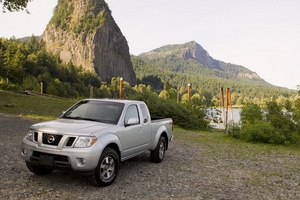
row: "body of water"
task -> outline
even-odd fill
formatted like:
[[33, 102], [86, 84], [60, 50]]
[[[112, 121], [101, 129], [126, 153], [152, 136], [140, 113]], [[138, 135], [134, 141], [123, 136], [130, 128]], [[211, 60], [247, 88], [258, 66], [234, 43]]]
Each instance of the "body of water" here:
[[[211, 120], [210, 125], [218, 129], [224, 129], [225, 127], [224, 122], [225, 124], [226, 109], [219, 109], [211, 108], [207, 110], [207, 115], [210, 120]], [[240, 120], [240, 116], [241, 108], [233, 108], [232, 110], [230, 109], [227, 110], [227, 123], [229, 123], [232, 121], [237, 124]]]

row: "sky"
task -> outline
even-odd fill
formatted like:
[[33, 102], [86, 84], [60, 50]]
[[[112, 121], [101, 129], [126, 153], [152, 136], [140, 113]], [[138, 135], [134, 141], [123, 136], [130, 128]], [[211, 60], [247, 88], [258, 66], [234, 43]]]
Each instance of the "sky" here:
[[[114, 18], [128, 42], [130, 53], [136, 55], [170, 44], [182, 44], [187, 42], [194, 41], [201, 45], [213, 58], [229, 63], [241, 65], [255, 72], [266, 81], [274, 85], [291, 89], [296, 89], [300, 82], [300, 0], [153, 0], [149, 1], [143, 0], [106, 0]], [[27, 6], [31, 14], [27, 14], [23, 11], [14, 13], [0, 13], [0, 37], [21, 37], [42, 34], [52, 16], [57, 0], [34, 0]]]

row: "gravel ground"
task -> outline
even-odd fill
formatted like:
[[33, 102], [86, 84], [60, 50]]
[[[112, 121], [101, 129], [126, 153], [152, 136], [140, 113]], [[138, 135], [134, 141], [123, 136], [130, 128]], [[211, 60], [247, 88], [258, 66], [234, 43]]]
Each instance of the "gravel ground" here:
[[299, 164], [300, 154], [292, 152], [277, 153], [276, 149], [254, 154], [251, 150], [251, 145], [245, 145], [234, 148], [225, 144], [219, 144], [201, 143], [201, 145], [187, 141], [181, 140], [175, 138], [166, 154], [165, 160], [159, 164], [149, 162], [149, 152], [122, 163], [119, 175], [114, 183], [110, 187], [100, 188], [91, 185], [87, 177], [75, 173], [55, 171], [50, 175], [44, 176], [37, 176], [27, 170], [25, 163], [20, 155], [20, 143], [30, 125], [37, 121], [8, 116], [0, 113], [0, 149], [2, 155], [0, 169], [0, 199], [300, 199], [300, 175]]

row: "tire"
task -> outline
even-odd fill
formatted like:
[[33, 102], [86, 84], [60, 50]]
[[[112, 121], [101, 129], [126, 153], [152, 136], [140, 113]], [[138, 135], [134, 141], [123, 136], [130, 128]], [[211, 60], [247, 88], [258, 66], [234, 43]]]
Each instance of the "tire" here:
[[26, 165], [29, 170], [35, 174], [40, 175], [44, 175], [51, 174], [53, 170], [54, 169], [50, 169], [35, 165], [31, 164], [30, 162], [26, 162]]
[[156, 162], [154, 163], [159, 163], [163, 161], [165, 155], [166, 147], [166, 141], [165, 137], [161, 136], [160, 137], [158, 143], [155, 149], [151, 151], [150, 155], [151, 157], [151, 161]]
[[101, 187], [105, 187], [111, 185], [115, 180], [118, 174], [119, 169], [120, 165], [120, 161], [119, 156], [115, 150], [111, 148], [107, 147], [103, 151], [100, 157], [99, 162], [96, 169], [94, 174], [91, 178], [92, 183], [96, 186]]

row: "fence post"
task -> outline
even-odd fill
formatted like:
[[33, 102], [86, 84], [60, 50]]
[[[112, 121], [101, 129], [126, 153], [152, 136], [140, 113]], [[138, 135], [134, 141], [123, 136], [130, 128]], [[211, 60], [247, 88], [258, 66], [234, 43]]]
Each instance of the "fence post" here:
[[188, 87], [188, 99], [190, 102], [190, 98], [191, 94], [190, 92], [191, 86], [191, 84], [189, 82]]
[[122, 95], [123, 85], [123, 79], [121, 76], [120, 81], [120, 86], [119, 91], [120, 89], [119, 93], [120, 92], [119, 94], [119, 98], [122, 99]]
[[41, 88], [40, 89], [40, 93], [43, 94], [43, 82], [40, 83]]

